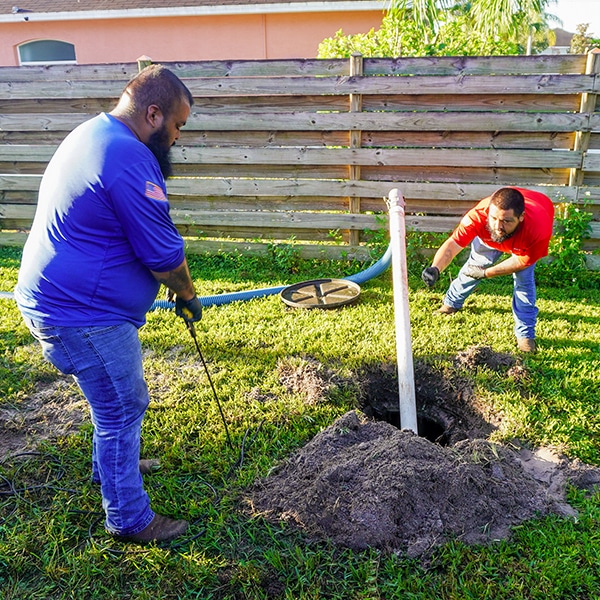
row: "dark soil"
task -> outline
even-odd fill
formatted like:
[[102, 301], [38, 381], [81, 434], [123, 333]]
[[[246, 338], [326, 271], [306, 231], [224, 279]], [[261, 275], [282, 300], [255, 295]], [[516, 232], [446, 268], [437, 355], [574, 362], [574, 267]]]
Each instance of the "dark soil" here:
[[[600, 470], [565, 458], [546, 448], [530, 451], [516, 444], [508, 446], [486, 440], [501, 418], [480, 406], [467, 379], [458, 376], [447, 380], [427, 365], [415, 364], [415, 380], [420, 435], [397, 427], [398, 386], [393, 365], [377, 367], [359, 377], [362, 386], [361, 411], [348, 412], [316, 436], [304, 447], [248, 490], [246, 500], [252, 512], [274, 522], [284, 521], [300, 529], [311, 539], [326, 540], [358, 551], [372, 546], [383, 551], [405, 553], [412, 557], [426, 555], [435, 547], [451, 539], [457, 539], [469, 544], [482, 544], [509, 537], [511, 527], [526, 520], [552, 513], [573, 517], [577, 512], [565, 502], [566, 483], [588, 488], [600, 483]], [[513, 356], [496, 354], [488, 347], [474, 347], [454, 358], [458, 371], [484, 367], [505, 372], [516, 379], [526, 375]], [[423, 437], [422, 428], [433, 435]]]

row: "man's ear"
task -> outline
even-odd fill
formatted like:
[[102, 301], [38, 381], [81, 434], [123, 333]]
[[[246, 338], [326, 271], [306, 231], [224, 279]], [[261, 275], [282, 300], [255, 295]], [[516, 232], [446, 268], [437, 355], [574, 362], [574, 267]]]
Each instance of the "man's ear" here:
[[153, 129], [157, 129], [161, 127], [164, 119], [161, 109], [155, 104], [152, 104], [148, 106], [146, 113], [146, 119], [148, 123]]
[[519, 222], [522, 222], [524, 220], [525, 212], [524, 210], [523, 212], [519, 217]]

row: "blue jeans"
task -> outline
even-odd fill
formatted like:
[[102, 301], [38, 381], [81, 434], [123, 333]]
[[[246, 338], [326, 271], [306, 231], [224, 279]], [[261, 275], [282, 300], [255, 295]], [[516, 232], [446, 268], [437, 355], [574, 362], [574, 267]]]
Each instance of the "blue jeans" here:
[[[515, 325], [514, 331], [517, 338], [535, 338], [535, 328], [537, 320], [538, 310], [536, 306], [536, 289], [534, 275], [535, 264], [513, 274], [514, 291], [513, 293], [512, 308]], [[474, 279], [464, 274], [465, 267], [470, 264], [484, 267], [488, 267], [495, 263], [503, 253], [486, 245], [476, 236], [471, 245], [470, 256], [456, 278], [450, 286], [443, 300], [444, 304], [458, 309], [462, 308], [464, 302], [482, 280]]]
[[73, 376], [89, 403], [94, 430], [92, 454], [92, 478], [100, 482], [103, 508], [106, 514], [105, 528], [111, 533], [118, 535], [132, 535], [144, 529], [154, 518], [149, 499], [144, 489], [139, 467], [141, 426], [149, 401], [147, 388], [143, 374], [141, 348], [136, 327], [130, 323], [100, 327], [70, 327], [40, 326], [25, 317], [26, 323], [34, 337], [40, 342], [44, 357], [62, 372]]

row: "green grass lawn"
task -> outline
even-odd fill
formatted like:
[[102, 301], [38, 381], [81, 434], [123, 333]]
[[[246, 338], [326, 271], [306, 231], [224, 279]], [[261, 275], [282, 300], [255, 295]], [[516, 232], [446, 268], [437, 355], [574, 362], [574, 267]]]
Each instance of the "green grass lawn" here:
[[[425, 562], [372, 550], [358, 553], [322, 542], [310, 542], [295, 530], [249, 517], [238, 508], [242, 490], [358, 403], [352, 380], [366, 366], [396, 362], [391, 272], [363, 284], [359, 302], [336, 311], [290, 309], [276, 296], [206, 309], [197, 329], [199, 342], [224, 411], [234, 448], [230, 448], [206, 375], [187, 330], [171, 311], [151, 311], [141, 334], [151, 402], [143, 428], [143, 455], [161, 459], [162, 469], [145, 480], [155, 510], [193, 521], [191, 540], [166, 548], [133, 546], [112, 541], [103, 531], [100, 492], [88, 481], [92, 425], [85, 421], [74, 434], [43, 442], [35, 455], [3, 457], [0, 467], [0, 598], [5, 600], [118, 598], [347, 599], [600, 599], [600, 495], [570, 490], [569, 501], [580, 512], [577, 520], [554, 516], [526, 522], [514, 529], [511, 539], [483, 547], [447, 542]], [[571, 457], [600, 466], [600, 288], [597, 277], [575, 287], [555, 276], [540, 277], [539, 296], [538, 353], [521, 358], [528, 374], [519, 382], [485, 370], [471, 374], [476, 395], [504, 419], [493, 437], [499, 442], [518, 438], [531, 446], [552, 445]], [[426, 289], [417, 277], [422, 265], [409, 264], [411, 328], [414, 358], [444, 369], [458, 352], [472, 345], [490, 345], [495, 351], [517, 354], [512, 329], [510, 277], [485, 282], [468, 301], [467, 309], [449, 319], [434, 314], [447, 284], [446, 273], [434, 290]], [[319, 277], [339, 277], [363, 269], [358, 264], [229, 257], [192, 257], [190, 266], [200, 295], [286, 284]], [[27, 331], [12, 300], [0, 298], [0, 409], [25, 407], [34, 392], [55, 386], [60, 376], [45, 363]], [[315, 359], [343, 380], [324, 401], [307, 402], [306, 397], [283, 386], [277, 374], [282, 362]], [[0, 290], [11, 291], [16, 281], [20, 251], [3, 247], [0, 251]], [[76, 400], [80, 392], [68, 383], [55, 392]]]

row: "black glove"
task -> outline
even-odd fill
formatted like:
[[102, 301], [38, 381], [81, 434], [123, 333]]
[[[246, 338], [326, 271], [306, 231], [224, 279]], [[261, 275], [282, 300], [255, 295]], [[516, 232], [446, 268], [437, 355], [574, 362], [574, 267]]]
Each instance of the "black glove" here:
[[486, 277], [486, 268], [476, 265], [467, 265], [463, 270], [463, 274], [464, 274], [474, 279], [482, 279]]
[[193, 323], [201, 320], [202, 316], [202, 304], [195, 294], [192, 299], [186, 301], [176, 296], [175, 305], [175, 309], [176, 315], [182, 317], [186, 323]]
[[423, 281], [428, 287], [432, 287], [436, 283], [440, 276], [440, 272], [438, 268], [433, 266], [423, 269], [421, 277]]

